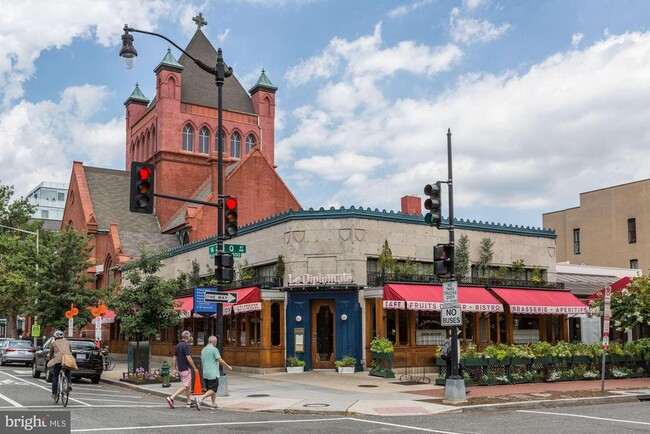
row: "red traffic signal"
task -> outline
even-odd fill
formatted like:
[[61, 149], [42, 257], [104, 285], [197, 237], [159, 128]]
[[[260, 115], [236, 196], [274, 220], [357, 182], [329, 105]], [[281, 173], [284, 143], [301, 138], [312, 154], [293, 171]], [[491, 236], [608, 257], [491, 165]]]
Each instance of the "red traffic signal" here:
[[153, 213], [154, 185], [154, 165], [137, 162], [133, 162], [131, 166], [130, 195], [129, 210], [133, 212], [151, 214]]
[[238, 207], [237, 199], [233, 197], [227, 197], [224, 199], [225, 221], [225, 235], [229, 238], [236, 236], [238, 231], [238, 225], [237, 218], [238, 220], [237, 205]]

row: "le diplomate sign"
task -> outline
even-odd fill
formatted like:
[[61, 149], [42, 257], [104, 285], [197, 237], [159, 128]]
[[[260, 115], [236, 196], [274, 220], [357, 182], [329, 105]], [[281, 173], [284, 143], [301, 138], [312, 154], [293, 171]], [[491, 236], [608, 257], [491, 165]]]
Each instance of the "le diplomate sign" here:
[[349, 284], [353, 283], [352, 275], [348, 273], [332, 274], [324, 274], [320, 273], [315, 275], [309, 274], [303, 274], [296, 276], [289, 274], [288, 285], [322, 284]]

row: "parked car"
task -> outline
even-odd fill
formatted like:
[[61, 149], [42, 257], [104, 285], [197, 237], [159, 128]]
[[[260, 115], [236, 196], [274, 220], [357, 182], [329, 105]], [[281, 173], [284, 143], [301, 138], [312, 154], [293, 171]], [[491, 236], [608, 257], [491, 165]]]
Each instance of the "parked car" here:
[[31, 365], [36, 351], [32, 342], [28, 340], [9, 340], [3, 342], [0, 348], [0, 366], [4, 366], [8, 363], [23, 363], [27, 366]]
[[[77, 363], [78, 369], [71, 371], [73, 379], [88, 378], [95, 384], [100, 382], [103, 371], [103, 360], [100, 349], [94, 340], [87, 338], [66, 337], [66, 339], [70, 342], [73, 354]], [[38, 379], [43, 372], [45, 375], [45, 380], [51, 383], [53, 370], [46, 366], [49, 359], [50, 350], [54, 344], [54, 338], [50, 337], [43, 346], [38, 348], [34, 356], [32, 366], [32, 376]]]

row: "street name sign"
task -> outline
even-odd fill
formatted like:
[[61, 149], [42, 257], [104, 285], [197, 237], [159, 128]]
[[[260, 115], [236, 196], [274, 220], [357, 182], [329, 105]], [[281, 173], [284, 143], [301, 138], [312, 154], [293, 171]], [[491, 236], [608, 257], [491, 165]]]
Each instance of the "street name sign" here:
[[441, 325], [444, 327], [462, 326], [462, 321], [461, 310], [460, 306], [454, 306], [452, 307], [443, 307], [441, 311]]
[[[233, 257], [241, 257], [241, 255], [246, 253], [246, 245], [232, 244], [223, 244], [223, 252], [232, 254]], [[217, 252], [217, 245], [213, 245], [208, 247], [208, 252], [210, 257], [214, 257]]]
[[232, 304], [237, 303], [238, 297], [239, 296], [235, 293], [206, 291], [204, 295], [206, 302], [227, 303], [231, 303]]

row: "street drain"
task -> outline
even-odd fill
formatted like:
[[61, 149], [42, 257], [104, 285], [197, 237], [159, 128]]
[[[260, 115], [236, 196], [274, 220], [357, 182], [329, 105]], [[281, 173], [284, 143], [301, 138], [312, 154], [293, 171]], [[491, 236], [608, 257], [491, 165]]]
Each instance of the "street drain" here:
[[317, 403], [313, 403], [315, 404], [306, 404], [302, 406], [304, 407], [329, 407], [329, 404]]
[[254, 394], [250, 395], [248, 395], [246, 396], [250, 398], [263, 397], [268, 397], [271, 395], [265, 394]]
[[360, 384], [362, 385], [358, 385], [358, 387], [370, 388], [377, 387], [379, 386], [377, 385], [368, 385]]

